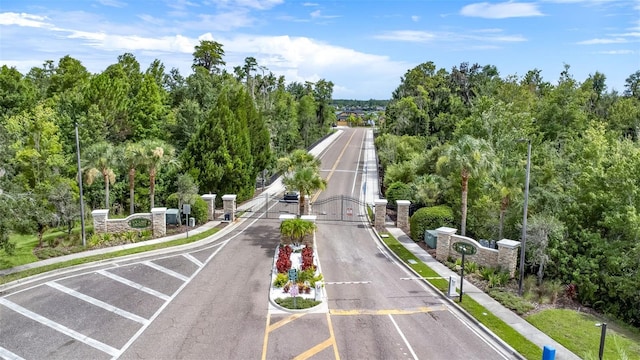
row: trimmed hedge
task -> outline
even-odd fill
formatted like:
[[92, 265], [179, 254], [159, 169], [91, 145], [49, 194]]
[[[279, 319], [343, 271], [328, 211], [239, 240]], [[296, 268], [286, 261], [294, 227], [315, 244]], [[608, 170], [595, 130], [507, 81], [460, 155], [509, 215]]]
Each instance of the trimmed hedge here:
[[402, 182], [393, 182], [387, 189], [384, 197], [388, 200], [388, 204], [396, 208], [397, 206], [396, 200], [413, 200], [413, 192], [411, 186]]
[[425, 230], [438, 228], [442, 226], [448, 226], [450, 227], [454, 225], [454, 218], [452, 209], [449, 207], [441, 204], [440, 206], [428, 207], [418, 209], [410, 219], [410, 236], [415, 241], [424, 241], [424, 234]]

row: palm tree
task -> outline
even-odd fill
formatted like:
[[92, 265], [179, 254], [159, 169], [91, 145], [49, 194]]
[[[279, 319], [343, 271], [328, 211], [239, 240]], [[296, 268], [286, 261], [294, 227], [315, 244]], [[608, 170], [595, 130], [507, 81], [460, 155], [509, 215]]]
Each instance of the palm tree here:
[[158, 170], [164, 165], [177, 165], [177, 160], [175, 156], [175, 149], [169, 145], [159, 140], [145, 140], [141, 143], [144, 150], [144, 164], [149, 171], [150, 193], [150, 206], [152, 210], [155, 206], [155, 182]]
[[320, 176], [318, 170], [310, 167], [306, 167], [298, 170], [289, 177], [284, 177], [283, 182], [287, 188], [295, 189], [299, 191], [300, 195], [299, 206], [299, 214], [308, 214], [308, 206], [306, 206], [306, 197], [318, 190], [324, 190], [328, 182]]
[[130, 214], [133, 214], [135, 210], [135, 178], [136, 170], [145, 164], [145, 156], [144, 149], [140, 143], [126, 143], [120, 150], [122, 155], [120, 159], [128, 174], [130, 204]]
[[522, 191], [522, 187], [520, 181], [521, 178], [518, 169], [511, 167], [499, 167], [495, 174], [496, 178], [496, 182], [494, 185], [498, 191], [501, 199], [500, 206], [499, 233], [498, 240], [502, 240], [503, 234], [504, 218], [507, 209], [513, 196], [517, 195]]
[[115, 183], [115, 174], [113, 170], [116, 164], [116, 158], [113, 147], [110, 143], [103, 142], [92, 145], [83, 153], [86, 171], [85, 176], [85, 180], [90, 186], [99, 175], [103, 178], [105, 185], [105, 208], [109, 210], [109, 185]]
[[461, 196], [461, 235], [466, 236], [466, 234], [468, 183], [470, 178], [478, 175], [483, 170], [491, 166], [491, 160], [490, 162], [492, 152], [490, 146], [485, 140], [473, 138], [472, 136], [464, 135], [454, 144], [449, 147], [445, 151], [445, 155], [438, 160], [438, 168], [446, 167], [452, 170], [458, 168], [460, 172], [462, 193]]
[[306, 197], [316, 190], [325, 190], [327, 182], [320, 175], [320, 160], [303, 150], [296, 150], [288, 157], [278, 159], [278, 170], [283, 173], [283, 183], [287, 189], [299, 191], [300, 195], [299, 206], [300, 214], [305, 214], [305, 203]]

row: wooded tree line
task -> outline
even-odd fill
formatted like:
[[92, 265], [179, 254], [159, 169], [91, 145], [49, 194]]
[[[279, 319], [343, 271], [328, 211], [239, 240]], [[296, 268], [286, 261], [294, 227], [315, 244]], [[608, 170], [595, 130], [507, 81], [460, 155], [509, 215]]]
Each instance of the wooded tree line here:
[[640, 70], [627, 77], [623, 94], [607, 90], [605, 74], [597, 72], [581, 82], [574, 79], [567, 64], [554, 85], [543, 79], [541, 71], [535, 69], [522, 76], [500, 77], [496, 67], [462, 64], [447, 71], [427, 62], [407, 71], [393, 95], [376, 140], [380, 162], [385, 171], [384, 182], [388, 199], [408, 199], [422, 206], [446, 205], [452, 208], [461, 233], [477, 239], [521, 239], [527, 142], [531, 142], [531, 175], [528, 211], [526, 262], [526, 273], [578, 286], [577, 296], [581, 302], [640, 326], [640, 175]]
[[5, 65], [0, 68], [0, 248], [11, 251], [8, 234], [13, 231], [42, 234], [48, 227], [66, 223], [71, 229], [79, 218], [79, 188], [77, 183], [76, 146], [76, 123], [79, 138], [86, 209], [109, 208], [114, 213], [148, 212], [153, 206], [166, 206], [166, 198], [180, 190], [178, 178], [187, 175], [180, 181], [200, 193], [236, 194], [240, 202], [254, 195], [257, 177], [268, 176], [275, 171], [276, 159], [297, 149], [307, 147], [328, 133], [335, 116], [330, 105], [334, 83], [323, 79], [313, 83], [285, 83], [285, 77], [277, 77], [251, 57], [231, 72], [225, 71], [223, 44], [212, 41], [202, 41], [194, 48], [192, 73], [184, 75], [174, 68], [168, 71], [158, 58], [143, 70], [133, 54], [127, 53], [118, 56], [117, 61], [98, 74], [89, 73], [79, 60], [67, 55], [56, 62], [49, 60], [25, 74]]

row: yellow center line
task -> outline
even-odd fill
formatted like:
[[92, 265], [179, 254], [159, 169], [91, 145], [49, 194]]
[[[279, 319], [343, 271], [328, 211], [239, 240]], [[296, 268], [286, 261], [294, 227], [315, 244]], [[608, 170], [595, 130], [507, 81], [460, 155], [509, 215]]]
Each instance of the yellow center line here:
[[446, 307], [444, 305], [439, 307], [434, 308], [428, 307], [421, 307], [414, 309], [387, 309], [373, 310], [363, 309], [343, 310], [335, 309], [330, 311], [331, 315], [342, 316], [365, 315], [407, 315], [411, 314], [424, 313], [436, 311], [447, 311]]
[[[354, 131], [339, 155], [326, 179], [327, 183], [328, 183], [336, 169], [342, 157], [346, 151], [352, 139], [355, 135], [357, 131]], [[311, 202], [315, 202], [319, 196], [322, 191], [321, 190], [316, 192], [313, 196], [311, 200]]]
[[326, 313], [328, 326], [330, 334], [330, 338], [329, 339], [333, 345], [335, 360], [340, 360], [340, 358], [338, 350], [334, 332], [331, 320], [331, 316], [329, 312]]

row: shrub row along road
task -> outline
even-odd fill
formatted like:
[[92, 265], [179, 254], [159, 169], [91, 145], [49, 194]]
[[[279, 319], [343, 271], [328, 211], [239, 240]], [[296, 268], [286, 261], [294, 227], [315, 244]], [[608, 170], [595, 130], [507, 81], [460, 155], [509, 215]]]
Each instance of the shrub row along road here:
[[[302, 314], [288, 314], [273, 308], [268, 302], [273, 256], [279, 239], [277, 219], [254, 218], [245, 220], [223, 236], [190, 246], [113, 260], [38, 277], [0, 293], [0, 358], [11, 359], [274, 359], [306, 358], [321, 359], [405, 358], [494, 359], [504, 357], [493, 342], [480, 336], [478, 330], [466, 323], [435, 294], [395, 262], [374, 238], [370, 229], [361, 222], [318, 222], [318, 249], [329, 301], [327, 311]], [[323, 176], [329, 180], [328, 188], [321, 198], [337, 194], [359, 196], [364, 129], [346, 130], [322, 155]], [[363, 208], [350, 210], [354, 218], [364, 213]]]

